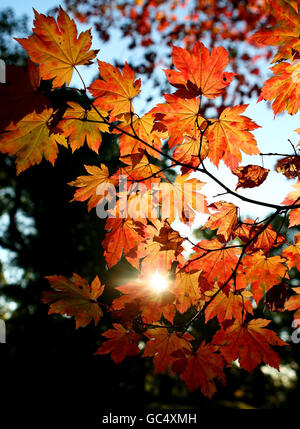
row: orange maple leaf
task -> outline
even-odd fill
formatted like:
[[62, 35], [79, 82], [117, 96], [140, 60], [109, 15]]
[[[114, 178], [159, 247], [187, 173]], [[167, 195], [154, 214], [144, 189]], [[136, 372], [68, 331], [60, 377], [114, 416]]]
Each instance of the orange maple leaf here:
[[176, 298], [176, 307], [179, 313], [183, 313], [187, 311], [191, 306], [195, 306], [197, 310], [201, 309], [204, 303], [204, 298], [199, 286], [198, 279], [199, 279], [200, 271], [192, 271], [188, 272], [184, 271], [180, 271], [176, 274], [174, 282], [170, 290], [175, 294]]
[[45, 276], [49, 282], [51, 287], [55, 291], [45, 291], [42, 296], [42, 303], [50, 303], [49, 314], [56, 313], [64, 315], [74, 316], [76, 321], [76, 329], [85, 326], [93, 320], [96, 326], [103, 314], [97, 300], [103, 293], [104, 287], [97, 276], [95, 277], [90, 286], [86, 280], [74, 273], [72, 280], [60, 275]]
[[23, 47], [34, 62], [39, 64], [40, 71], [42, 79], [54, 79], [52, 83], [53, 87], [60, 87], [66, 82], [67, 86], [71, 82], [73, 70], [77, 65], [88, 65], [92, 63], [91, 61], [96, 55], [98, 51], [90, 50], [91, 44], [91, 34], [90, 30], [80, 33], [79, 38], [77, 35], [77, 30], [75, 22], [69, 18], [68, 14], [60, 7], [57, 22], [52, 16], [47, 17], [34, 10], [35, 16], [33, 32], [35, 33], [26, 39], [15, 38]]
[[[191, 257], [188, 262], [190, 270], [202, 270], [207, 281], [212, 287], [216, 281], [220, 286], [228, 280], [236, 266], [241, 251], [237, 248], [228, 248], [227, 250], [225, 245], [216, 239], [210, 240], [202, 240], [192, 249], [196, 252]], [[243, 284], [244, 280], [242, 275], [237, 277], [238, 285], [238, 290], [247, 286]], [[232, 280], [224, 290], [224, 292], [228, 291], [233, 283]]]
[[270, 345], [282, 346], [287, 344], [278, 337], [274, 331], [265, 328], [270, 322], [270, 320], [260, 319], [254, 319], [247, 323], [243, 324], [238, 320], [235, 320], [233, 324], [225, 330], [218, 331], [214, 336], [212, 342], [218, 346], [221, 353], [227, 362], [230, 363], [238, 359], [241, 366], [243, 368], [250, 372], [259, 364], [263, 362], [277, 369], [279, 369], [280, 360], [278, 354], [271, 349]]
[[174, 183], [169, 183], [165, 182], [160, 184], [159, 190], [161, 199], [162, 207], [161, 213], [162, 219], [169, 219], [169, 223], [173, 222], [178, 214], [179, 219], [190, 226], [193, 222], [195, 217], [194, 209], [197, 212], [208, 213], [207, 205], [205, 196], [198, 191], [206, 184], [194, 178], [188, 180], [188, 174], [182, 175], [178, 174]]
[[273, 71], [274, 76], [269, 79], [265, 82], [258, 100], [258, 102], [264, 99], [272, 102], [272, 108], [275, 115], [285, 110], [291, 115], [297, 113], [300, 108], [300, 60], [296, 59], [292, 63], [288, 62], [281, 62], [270, 69]]
[[181, 334], [173, 333], [168, 332], [167, 328], [156, 328], [154, 329], [150, 329], [145, 332], [145, 336], [149, 338], [149, 341], [147, 341], [144, 352], [142, 357], [149, 357], [154, 356], [153, 360], [155, 369], [155, 374], [157, 374], [165, 372], [174, 358], [172, 355], [173, 352], [179, 349], [184, 349], [191, 350], [191, 346], [190, 341], [194, 339], [192, 335], [188, 333]]
[[261, 249], [252, 254], [250, 254], [243, 258], [243, 262], [245, 269], [245, 274], [248, 282], [251, 282], [251, 290], [256, 303], [260, 302], [259, 301], [269, 289], [280, 282], [282, 278], [286, 276], [287, 268], [282, 264], [286, 261], [279, 256], [266, 257]]
[[297, 267], [298, 271], [300, 271], [300, 231], [299, 233], [295, 235], [294, 240], [295, 244], [290, 246], [286, 248], [282, 251], [282, 257], [286, 258], [286, 262], [289, 269], [292, 269], [293, 267]]
[[[293, 185], [293, 188], [295, 188], [295, 191], [290, 192], [287, 196], [282, 203], [283, 204], [287, 205], [291, 205], [295, 203], [300, 203], [300, 179], [298, 179], [297, 183]], [[289, 215], [289, 227], [300, 225], [300, 209], [299, 208], [290, 210]]]
[[170, 70], [164, 70], [168, 80], [174, 87], [178, 88], [174, 95], [184, 98], [193, 98], [201, 94], [210, 99], [213, 99], [221, 95], [233, 79], [235, 73], [223, 72], [229, 61], [229, 56], [227, 51], [222, 47], [214, 48], [210, 54], [208, 49], [201, 42], [197, 41], [194, 45], [191, 53], [188, 50], [173, 46], [172, 57], [174, 66], [180, 71]]
[[[147, 151], [148, 154], [156, 158], [160, 159], [161, 156], [159, 152], [161, 149], [162, 144], [161, 139], [166, 137], [163, 132], [156, 131], [152, 131], [154, 123], [154, 118], [151, 113], [147, 113], [141, 117], [133, 116], [132, 120], [127, 121], [118, 125], [119, 130], [116, 131], [117, 134], [124, 132], [119, 138], [120, 150], [121, 157], [127, 156], [130, 154], [134, 154], [141, 153], [141, 151]], [[136, 136], [143, 141], [138, 140], [135, 136]], [[131, 136], [127, 135], [126, 132], [130, 134]]]
[[129, 188], [133, 183], [137, 182], [141, 182], [147, 187], [151, 189], [151, 184], [154, 182], [160, 182], [161, 177], [165, 177], [163, 173], [159, 171], [162, 169], [154, 164], [150, 162], [147, 156], [142, 149], [139, 153], [133, 153], [127, 156], [121, 158], [122, 162], [127, 164], [115, 173], [114, 177], [115, 176], [119, 178], [121, 176], [127, 176], [127, 187]]
[[291, 58], [293, 55], [293, 50], [300, 51], [300, 46], [299, 37], [300, 31], [299, 14], [295, 8], [287, 1], [281, 0], [273, 0], [268, 2], [270, 11], [275, 17], [275, 25], [271, 28], [264, 28], [256, 32], [250, 39], [260, 44], [275, 46], [279, 47], [277, 52], [273, 59], [272, 63], [285, 59]]
[[[184, 139], [182, 143], [177, 146], [173, 152], [172, 156], [174, 160], [178, 161], [184, 164], [181, 168], [182, 173], [185, 174], [194, 171], [192, 167], [198, 167], [200, 164], [200, 157], [202, 161], [207, 157], [208, 153], [208, 142], [206, 137], [201, 135], [199, 130], [195, 130], [194, 132], [187, 133], [189, 132], [184, 133], [183, 137]], [[201, 152], [199, 157], [200, 144], [201, 146]]]
[[300, 287], [295, 287], [297, 288], [292, 288], [296, 293], [296, 295], [291, 296], [287, 301], [285, 304], [285, 310], [292, 311], [296, 310], [294, 314], [294, 327], [300, 326]]
[[188, 350], [178, 350], [173, 353], [173, 357], [178, 357], [179, 359], [174, 361], [172, 368], [175, 370], [178, 361], [182, 367], [183, 364], [185, 368], [181, 373], [180, 376], [187, 386], [189, 390], [193, 391], [200, 387], [202, 393], [210, 399], [216, 391], [215, 378], [225, 384], [225, 375], [223, 371], [224, 361], [221, 355], [217, 353], [218, 347], [212, 344], [206, 344], [204, 340], [202, 342], [194, 354]]
[[258, 250], [262, 250], [266, 252], [270, 251], [272, 247], [277, 247], [283, 244], [287, 239], [281, 234], [273, 229], [272, 225], [268, 225], [266, 229], [263, 224], [257, 224], [251, 219], [248, 218], [244, 221], [239, 223], [233, 232], [233, 236], [237, 237], [245, 243], [246, 243], [257, 234], [259, 233], [258, 237], [247, 247], [249, 251], [254, 249]]
[[[222, 290], [218, 292], [219, 288], [217, 285], [214, 288], [204, 293], [206, 299], [209, 303], [205, 310], [205, 322], [215, 317], [219, 318], [218, 319], [219, 323], [232, 319], [242, 321], [245, 319], [247, 313], [253, 314], [252, 305], [250, 299], [252, 297], [252, 293], [245, 290], [235, 294], [230, 291], [227, 296]], [[216, 297], [214, 295], [217, 293]]]
[[169, 136], [168, 145], [170, 149], [183, 142], [185, 133], [189, 133], [202, 125], [205, 120], [199, 113], [199, 109], [200, 103], [199, 99], [194, 98], [190, 99], [185, 99], [177, 97], [173, 95], [165, 94], [164, 96], [167, 103], [159, 104], [152, 109], [151, 112], [155, 119], [154, 130], [167, 131]]
[[255, 138], [250, 131], [260, 127], [248, 117], [241, 115], [249, 105], [240, 105], [232, 108], [226, 107], [222, 112], [219, 119], [211, 119], [212, 124], [207, 130], [205, 134], [208, 140], [209, 146], [208, 158], [217, 166], [219, 165], [219, 161], [222, 159], [227, 166], [232, 169], [236, 168], [242, 160], [241, 150], [247, 154], [251, 155], [260, 154]]
[[58, 152], [58, 148], [57, 144], [67, 147], [67, 141], [63, 135], [61, 135], [61, 130], [54, 127], [52, 131], [52, 124], [55, 120], [55, 114], [51, 108], [43, 110], [41, 113], [34, 112], [27, 115], [16, 124], [11, 123], [1, 135], [0, 150], [3, 153], [7, 153], [10, 155], [16, 155], [17, 174], [18, 174], [33, 165], [41, 162], [43, 157], [53, 165], [57, 157]]
[[184, 240], [177, 231], [173, 230], [167, 222], [163, 223], [156, 219], [152, 220], [153, 225], [147, 225], [146, 230], [147, 239], [145, 245], [145, 256], [142, 261], [142, 270], [152, 270], [154, 266], [160, 271], [166, 271], [170, 270], [172, 262], [178, 259], [183, 250], [182, 244]]
[[84, 201], [88, 200], [88, 211], [95, 207], [102, 201], [105, 196], [109, 202], [115, 195], [114, 186], [118, 184], [115, 176], [110, 176], [108, 169], [103, 163], [99, 166], [101, 167], [84, 165], [85, 169], [90, 174], [77, 177], [74, 181], [67, 183], [71, 186], [75, 186], [80, 189], [78, 189], [75, 191], [73, 199], [70, 201]]
[[115, 265], [121, 258], [123, 254], [128, 261], [137, 268], [139, 268], [139, 251], [138, 247], [140, 243], [145, 242], [145, 238], [144, 227], [146, 223], [146, 219], [133, 220], [129, 218], [124, 219], [120, 218], [108, 218], [106, 224], [105, 228], [109, 231], [102, 243], [104, 250], [104, 254], [108, 267]]
[[108, 339], [98, 349], [94, 354], [106, 354], [111, 353], [111, 357], [113, 361], [117, 364], [124, 360], [128, 356], [134, 356], [140, 353], [140, 349], [138, 348], [138, 344], [139, 336], [133, 331], [125, 328], [120, 324], [114, 322], [113, 327], [115, 329], [110, 329], [101, 334]]
[[[93, 109], [87, 110], [77, 103], [73, 102], [68, 102], [69, 107], [64, 114], [63, 119], [58, 123], [68, 141], [73, 152], [83, 146], [86, 140], [88, 147], [96, 152], [98, 152], [102, 139], [101, 132], [108, 132], [109, 128], [108, 124], [104, 123], [99, 116]], [[100, 112], [104, 117], [108, 115], [104, 110]]]
[[[249, 247], [248, 250], [252, 249], [263, 250], [264, 252], [268, 252], [269, 251], [273, 248], [277, 247], [283, 244], [286, 240], [285, 236], [281, 234], [273, 229], [272, 225], [268, 225], [268, 227], [263, 230], [256, 239]], [[258, 232], [259, 230], [263, 228], [263, 225], [259, 226], [257, 225], [251, 232], [251, 236], [254, 236], [255, 232], [254, 231]]]
[[209, 228], [213, 230], [218, 228], [217, 235], [220, 241], [228, 241], [237, 223], [237, 214], [238, 208], [233, 204], [228, 202], [222, 201], [218, 201], [220, 202], [212, 203], [208, 207], [218, 211], [217, 213], [211, 214], [208, 220], [201, 229]]
[[94, 103], [97, 107], [98, 106], [106, 111], [110, 111], [110, 121], [116, 120], [126, 114], [133, 112], [132, 103], [133, 98], [140, 93], [141, 80], [139, 79], [135, 81], [135, 76], [134, 72], [126, 62], [121, 74], [119, 69], [108, 63], [104, 62], [98, 60], [99, 71], [101, 78], [96, 80], [90, 85], [89, 90], [96, 99]]

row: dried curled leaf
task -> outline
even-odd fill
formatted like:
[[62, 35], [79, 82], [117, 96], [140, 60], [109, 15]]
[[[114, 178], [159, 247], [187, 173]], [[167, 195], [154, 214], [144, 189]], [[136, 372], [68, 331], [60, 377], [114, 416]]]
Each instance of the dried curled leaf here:
[[239, 179], [236, 188], [236, 190], [241, 187], [242, 188], [251, 188], [256, 187], [263, 183], [266, 179], [270, 170], [264, 168], [257, 165], [248, 165], [246, 166], [237, 168], [232, 170], [232, 173], [236, 175]]
[[285, 175], [288, 179], [292, 179], [300, 176], [300, 157], [298, 156], [290, 156], [281, 159], [276, 163], [275, 170], [279, 173], [281, 173]]

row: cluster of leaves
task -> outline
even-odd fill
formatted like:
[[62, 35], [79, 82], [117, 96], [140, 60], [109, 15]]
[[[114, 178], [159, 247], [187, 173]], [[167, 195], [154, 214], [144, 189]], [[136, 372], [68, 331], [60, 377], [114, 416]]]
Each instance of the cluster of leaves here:
[[[165, 67], [171, 66], [170, 56], [172, 44], [182, 44], [185, 49], [191, 49], [197, 40], [202, 40], [210, 50], [221, 44], [230, 52], [230, 64], [233, 70], [237, 75], [230, 92], [226, 92], [217, 102], [222, 105], [229, 105], [243, 102], [244, 97], [255, 96], [259, 91], [259, 84], [262, 79], [260, 63], [268, 61], [272, 54], [272, 49], [257, 49], [258, 45], [250, 38], [251, 33], [260, 26], [264, 27], [274, 23], [274, 18], [271, 13], [273, 9], [268, 0], [236, 0], [232, 1], [222, 0], [113, 0], [109, 2], [100, 0], [96, 3], [86, 0], [64, 0], [67, 10], [71, 12], [82, 22], [92, 24], [95, 30], [104, 43], [114, 37], [114, 29], [118, 29], [127, 45], [132, 65], [137, 72], [149, 77], [154, 85], [161, 87], [161, 82], [156, 72], [162, 63]], [[205, 105], [216, 107], [208, 98]], [[114, 65], [120, 65], [119, 61], [116, 57]]]
[[[98, 53], [91, 49], [91, 33], [87, 31], [78, 35], [75, 23], [61, 7], [57, 20], [35, 12], [33, 34], [26, 39], [17, 39], [30, 56], [27, 69], [12, 67], [8, 70], [8, 83], [0, 87], [2, 103], [0, 151], [15, 157], [18, 174], [45, 158], [53, 164], [58, 154], [58, 145], [69, 146], [73, 152], [86, 143], [93, 151], [101, 150], [101, 133], [110, 133], [118, 136], [120, 151], [119, 168], [111, 172], [106, 165], [85, 165], [86, 173], [69, 184], [75, 187], [74, 201], [87, 201], [89, 210], [108, 205], [107, 234], [102, 244], [108, 268], [114, 266], [123, 257], [139, 271], [139, 276], [115, 289], [115, 298], [110, 303], [104, 302], [104, 287], [97, 276], [90, 284], [76, 273], [71, 280], [59, 274], [47, 277], [52, 290], [44, 292], [42, 301], [50, 304], [49, 312], [74, 316], [77, 329], [93, 321], [97, 325], [104, 311], [111, 315], [114, 326], [103, 334], [106, 340], [95, 353], [109, 354], [116, 363], [142, 352], [143, 357], [153, 357], [156, 374], [169, 370], [179, 375], [191, 391], [198, 388], [210, 398], [216, 390], [216, 380], [225, 383], [224, 367], [238, 359], [241, 367], [251, 372], [261, 361], [279, 369], [279, 355], [270, 347], [286, 345], [275, 332], [267, 328], [270, 320], [254, 317], [253, 307], [263, 300], [271, 311], [296, 310], [295, 319], [299, 318], [300, 299], [299, 288], [292, 288], [289, 283], [289, 270], [300, 267], [300, 233], [277, 256], [270, 256], [271, 251], [287, 243], [287, 239], [272, 227], [271, 223], [279, 213], [288, 214], [290, 227], [300, 224], [300, 180], [280, 205], [252, 200], [230, 189], [216, 178], [205, 166], [206, 158], [217, 166], [223, 161], [239, 179], [237, 187], [248, 188], [258, 186], [267, 178], [269, 171], [257, 165], [240, 166], [243, 152], [249, 155], [260, 154], [253, 132], [259, 126], [244, 114], [247, 105], [228, 106], [215, 118], [206, 117], [202, 104], [203, 99], [213, 100], [225, 93], [226, 89], [235, 78], [235, 74], [224, 71], [229, 61], [229, 53], [221, 46], [210, 51], [199, 41], [189, 50], [173, 46], [172, 58], [175, 69], [165, 70], [166, 78], [176, 91], [165, 96], [165, 103], [159, 104], [141, 117], [134, 112], [133, 100], [141, 91], [141, 82], [126, 62], [122, 70], [98, 60], [100, 76], [87, 88], [81, 90], [68, 88], [65, 105], [57, 107], [54, 94], [65, 89], [79, 65], [89, 65]], [[282, 59], [294, 60], [299, 54], [295, 36], [297, 30], [290, 22], [300, 22], [297, 2], [286, 3], [279, 0], [276, 4], [280, 20], [276, 27], [253, 35], [256, 41], [279, 45], [279, 51], [274, 60], [283, 65]], [[208, 205], [205, 196], [199, 191], [205, 184], [189, 175], [197, 171], [203, 173], [230, 194], [246, 201], [272, 208], [274, 213], [264, 220], [242, 219], [236, 204], [220, 200]], [[294, 114], [298, 109], [297, 91], [300, 84], [293, 73], [285, 74], [286, 88], [293, 86], [293, 91], [283, 90], [281, 77], [276, 75], [264, 84], [260, 98], [269, 99], [267, 94], [272, 93], [274, 114], [278, 113], [278, 97], [282, 109]], [[216, 231], [216, 238], [193, 243], [193, 253], [187, 260], [182, 256], [184, 238], [171, 227], [177, 216], [184, 224], [193, 225], [196, 210], [208, 214], [208, 220], [202, 227]], [[289, 178], [299, 177], [299, 158], [297, 153], [279, 161], [275, 170]], [[205, 338], [194, 326], [202, 318], [204, 325], [215, 318], [219, 326], [211, 338]], [[181, 168], [174, 181], [170, 180], [165, 171]], [[166, 140], [170, 151], [162, 150]]]

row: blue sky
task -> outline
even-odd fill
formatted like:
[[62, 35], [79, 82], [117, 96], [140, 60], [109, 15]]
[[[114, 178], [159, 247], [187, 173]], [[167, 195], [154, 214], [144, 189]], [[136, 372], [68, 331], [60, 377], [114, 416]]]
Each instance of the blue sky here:
[[[288, 138], [296, 145], [299, 139], [294, 130], [300, 126], [299, 119], [299, 114], [292, 116], [285, 114], [277, 115], [275, 119], [272, 110], [267, 107], [267, 103], [263, 101], [257, 104], [255, 100], [249, 100], [249, 106], [245, 114], [263, 127], [253, 131], [262, 153], [274, 152], [285, 153], [292, 153]], [[279, 204], [291, 190], [296, 180], [287, 180], [284, 176], [273, 171], [277, 158], [273, 157], [264, 157], [264, 167], [271, 170], [268, 179], [258, 188], [244, 190], [239, 189], [238, 193], [259, 200]], [[103, 44], [92, 29], [93, 41], [93, 49], [100, 49], [98, 56], [100, 60], [109, 62], [114, 58], [124, 62], [129, 59], [130, 51], [126, 50], [126, 43], [121, 38], [117, 30], [109, 44]], [[57, 2], [52, 0], [41, 1], [37, 0], [1, 0], [1, 8], [10, 7], [14, 9], [17, 16], [26, 13], [30, 19], [28, 28], [32, 27], [33, 12], [32, 7], [41, 13], [46, 13], [50, 8], [57, 6]], [[269, 209], [243, 202], [233, 197], [226, 195], [216, 200], [222, 199], [236, 203], [240, 207], [242, 216], [250, 215], [255, 218], [259, 217], [261, 219], [269, 214]], [[210, 170], [222, 181], [231, 188], [235, 189], [237, 178], [231, 174], [225, 165], [221, 162], [219, 170], [208, 164]], [[80, 69], [87, 85], [97, 75], [97, 65], [87, 67], [82, 65]], [[212, 196], [223, 191], [213, 183], [208, 183], [203, 191], [208, 197], [209, 202], [215, 201]], [[254, 157], [244, 156], [242, 165], [255, 164], [262, 165], [261, 157]], [[177, 224], [182, 233], [191, 236], [191, 229]], [[79, 78], [74, 75], [71, 85], [81, 86]], [[161, 79], [166, 79], [161, 67], [157, 72]], [[146, 108], [138, 103], [134, 106], [138, 112]], [[81, 31], [90, 27], [81, 24], [77, 26]], [[207, 178], [197, 175], [202, 181], [207, 182]], [[195, 226], [203, 221], [201, 215]], [[153, 107], [153, 102], [147, 109]]]

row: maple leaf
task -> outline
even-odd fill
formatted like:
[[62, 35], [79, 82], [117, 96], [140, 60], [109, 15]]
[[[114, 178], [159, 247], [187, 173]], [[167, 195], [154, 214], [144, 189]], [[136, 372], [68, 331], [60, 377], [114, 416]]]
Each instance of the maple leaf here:
[[264, 254], [262, 250], [260, 250], [252, 254], [247, 255], [243, 260], [244, 267], [246, 268], [245, 273], [248, 282], [251, 282], [251, 290], [256, 303], [260, 302], [259, 301], [269, 289], [280, 282], [281, 278], [285, 276], [287, 269], [283, 264], [285, 260], [279, 256], [267, 257]]
[[142, 357], [149, 357], [154, 356], [153, 360], [155, 369], [155, 374], [163, 373], [168, 370], [169, 365], [175, 358], [171, 356], [173, 352], [180, 349], [184, 349], [191, 350], [191, 346], [190, 341], [194, 339], [192, 335], [188, 333], [181, 334], [173, 333], [168, 332], [167, 328], [157, 328], [153, 329], [149, 329], [143, 334], [150, 339], [146, 344], [144, 352]]
[[60, 87], [66, 82], [67, 86], [71, 82], [73, 70], [77, 65], [88, 65], [92, 63], [91, 60], [94, 59], [98, 51], [90, 50], [91, 44], [91, 34], [90, 30], [80, 33], [79, 38], [77, 35], [77, 29], [75, 23], [60, 6], [57, 21], [51, 16], [47, 17], [34, 10], [35, 16], [33, 32], [35, 33], [26, 39], [15, 38], [26, 50], [32, 61], [39, 64], [40, 72], [43, 80], [54, 79], [51, 86], [56, 87]]
[[292, 311], [296, 310], [294, 314], [294, 327], [295, 327], [299, 326], [300, 314], [300, 287], [295, 287], [297, 288], [292, 288], [296, 293], [296, 295], [291, 296], [285, 304], [285, 310]]
[[167, 103], [159, 104], [152, 109], [151, 112], [155, 119], [153, 130], [167, 131], [169, 136], [168, 145], [170, 149], [179, 144], [181, 144], [184, 139], [184, 134], [201, 126], [205, 120], [199, 113], [200, 104], [199, 99], [191, 98], [193, 99], [185, 99], [177, 97], [173, 95], [165, 94], [164, 96]]
[[282, 257], [286, 258], [286, 262], [289, 269], [292, 269], [293, 267], [297, 267], [298, 271], [300, 271], [300, 231], [299, 233], [295, 235], [294, 240], [295, 244], [290, 246], [286, 248], [282, 251]]
[[[123, 213], [123, 210], [127, 209], [127, 216], [133, 219], [146, 218], [150, 220], [157, 217], [157, 213], [155, 209], [158, 207], [158, 203], [155, 198], [152, 194], [152, 190], [144, 187], [142, 183], [136, 190], [129, 188], [129, 197], [127, 192], [119, 192], [119, 198], [117, 205], [117, 210]], [[131, 186], [134, 188], [134, 185]]]
[[[202, 342], [194, 354], [185, 349], [183, 353], [182, 349], [173, 353], [173, 357], [180, 357], [184, 355], [185, 370], [180, 375], [187, 386], [189, 390], [193, 391], [200, 387], [203, 394], [209, 398], [213, 396], [216, 391], [215, 379], [219, 380], [223, 383], [225, 383], [225, 375], [223, 371], [224, 361], [221, 355], [217, 353], [218, 347], [212, 344], [206, 344], [204, 340]], [[176, 365], [177, 361], [176, 359], [173, 364], [172, 369]]]
[[[300, 199], [300, 179], [298, 179], [297, 183], [293, 185], [293, 186], [296, 190], [289, 193], [285, 199], [283, 200], [282, 204], [289, 205], [296, 204], [294, 203], [299, 203]], [[299, 209], [294, 209], [290, 210], [289, 215], [289, 227], [292, 227], [300, 224], [300, 209], [298, 208]]]
[[98, 349], [94, 354], [106, 354], [111, 353], [111, 357], [113, 361], [117, 364], [124, 360], [128, 356], [133, 356], [138, 355], [140, 351], [137, 344], [140, 336], [133, 331], [125, 328], [120, 324], [114, 322], [113, 327], [115, 329], [110, 329], [103, 333], [102, 335], [108, 339]]
[[259, 44], [263, 44], [269, 46], [279, 46], [278, 51], [274, 57], [272, 62], [276, 62], [285, 59], [291, 58], [293, 54], [293, 50], [300, 51], [300, 47], [299, 36], [300, 32], [299, 15], [295, 9], [287, 1], [279, 0], [274, 0], [269, 2], [270, 11], [275, 17], [275, 26], [269, 29], [264, 28], [258, 31], [249, 39], [252, 40]]
[[[255, 240], [249, 247], [249, 250], [252, 249], [262, 250], [266, 252], [270, 251], [274, 246], [274, 248], [282, 245], [286, 240], [285, 236], [281, 234], [273, 229], [272, 225], [268, 225], [268, 227], [263, 230]], [[261, 225], [261, 226], [256, 225], [256, 227], [252, 230], [250, 235], [253, 237], [254, 235], [254, 231], [260, 231], [265, 226]]]
[[174, 283], [172, 286], [171, 290], [176, 297], [176, 307], [179, 313], [183, 313], [187, 311], [191, 306], [195, 306], [198, 311], [203, 305], [204, 301], [202, 293], [200, 289], [198, 281], [200, 273], [200, 271], [192, 272], [179, 271], [176, 275]]
[[[194, 131], [196, 132], [190, 134], [186, 133], [184, 135], [184, 141], [176, 147], [172, 156], [176, 160], [186, 165], [181, 167], [182, 175], [194, 170], [188, 166], [190, 165], [197, 168], [200, 164], [200, 157], [202, 161], [207, 157], [208, 153], [208, 142], [205, 136], [201, 136], [199, 130]], [[201, 152], [199, 157], [200, 144], [201, 146]]]
[[74, 181], [67, 183], [71, 186], [75, 186], [79, 188], [75, 191], [73, 199], [70, 201], [84, 201], [88, 200], [88, 212], [94, 207], [96, 207], [103, 199], [105, 195], [108, 200], [115, 196], [114, 186], [118, 184], [115, 177], [110, 175], [107, 167], [103, 163], [99, 166], [101, 167], [84, 165], [85, 169], [91, 175], [85, 175], [77, 177]]
[[[154, 117], [149, 113], [147, 113], [141, 117], [134, 116], [132, 120], [123, 124], [122, 123], [118, 125], [119, 130], [116, 131], [117, 134], [124, 132], [126, 132], [133, 136], [132, 138], [125, 133], [119, 137], [120, 151], [120, 155], [123, 157], [129, 154], [135, 154], [147, 150], [148, 154], [156, 158], [160, 159], [161, 155], [157, 150], [161, 150], [163, 133], [156, 131], [152, 131], [154, 121]], [[138, 140], [135, 136], [136, 136], [143, 141]]]
[[[225, 283], [232, 274], [232, 272], [235, 268], [238, 261], [238, 255], [240, 255], [240, 249], [236, 248], [226, 248], [223, 243], [216, 239], [211, 240], [201, 240], [193, 249], [195, 252], [188, 261], [190, 270], [202, 270], [208, 283], [213, 286], [215, 282], [221, 285]], [[228, 286], [224, 292], [226, 292], [230, 287], [230, 283]], [[238, 284], [238, 289], [242, 288]]]
[[110, 111], [110, 121], [117, 120], [120, 116], [132, 112], [132, 99], [140, 93], [141, 80], [139, 79], [135, 81], [135, 76], [134, 72], [126, 62], [121, 74], [119, 69], [108, 63], [97, 60], [101, 79], [97, 79], [90, 85], [89, 90], [96, 99], [94, 105], [98, 106], [106, 111]]
[[237, 223], [237, 208], [234, 204], [223, 201], [212, 203], [207, 207], [217, 210], [217, 213], [211, 214], [208, 220], [201, 229], [209, 228], [213, 230], [218, 228], [217, 235], [220, 241], [228, 241]]
[[278, 337], [274, 331], [265, 328], [270, 322], [270, 320], [260, 319], [254, 319], [243, 325], [239, 320], [235, 320], [233, 324], [225, 330], [219, 330], [214, 336], [212, 342], [218, 346], [221, 353], [227, 362], [230, 363], [238, 359], [241, 367], [250, 372], [259, 364], [263, 362], [277, 369], [279, 369], [280, 360], [278, 354], [271, 349], [270, 345], [282, 346], [287, 344]]
[[[101, 132], [109, 132], [109, 126], [103, 122], [97, 113], [93, 110], [87, 110], [77, 103], [73, 102], [68, 102], [69, 107], [64, 114], [62, 119], [59, 124], [65, 136], [69, 138], [68, 141], [73, 152], [83, 146], [86, 140], [88, 147], [96, 152], [98, 152], [102, 139]], [[101, 111], [102, 116], [107, 116], [106, 111]]]
[[271, 251], [272, 247], [277, 247], [283, 244], [287, 239], [281, 234], [273, 229], [272, 225], [268, 225], [266, 229], [263, 224], [257, 224], [251, 219], [247, 218], [244, 222], [242, 222], [237, 226], [233, 232], [234, 237], [237, 237], [245, 243], [246, 243], [251, 239], [257, 234], [260, 233], [255, 240], [249, 245], [248, 250], [262, 250], [265, 252]]
[[49, 314], [56, 313], [63, 315], [74, 316], [76, 320], [76, 329], [85, 326], [93, 320], [96, 326], [103, 314], [97, 300], [103, 293], [104, 287], [97, 276], [95, 277], [90, 286], [86, 280], [74, 273], [72, 280], [60, 275], [46, 276], [51, 286], [54, 291], [45, 291], [42, 296], [42, 303], [50, 303]]
[[[247, 313], [253, 314], [252, 305], [250, 299], [252, 296], [251, 292], [245, 290], [235, 294], [230, 291], [227, 296], [223, 291], [219, 291], [219, 287], [217, 285], [212, 289], [204, 293], [206, 298], [209, 303], [205, 310], [205, 322], [215, 317], [219, 318], [218, 319], [219, 323], [232, 319], [242, 321], [245, 319]], [[214, 295], [217, 293], [216, 297]]]
[[176, 179], [174, 183], [161, 183], [159, 189], [162, 204], [161, 215], [164, 220], [168, 218], [170, 223], [174, 221], [177, 215], [181, 221], [189, 225], [193, 223], [195, 216], [195, 211], [204, 213], [208, 213], [206, 199], [204, 195], [198, 192], [205, 184], [194, 178], [187, 180], [188, 174], [183, 175], [177, 175]]
[[116, 218], [108, 218], [106, 224], [105, 229], [109, 231], [102, 243], [104, 250], [104, 255], [109, 268], [116, 264], [121, 258], [123, 253], [127, 260], [136, 267], [139, 268], [138, 264], [139, 262], [138, 246], [145, 241], [144, 227], [146, 223], [146, 219], [133, 220], [129, 218], [125, 219]]
[[219, 161], [222, 159], [227, 166], [232, 169], [237, 168], [242, 159], [241, 151], [242, 151], [250, 155], [260, 154], [254, 135], [250, 132], [260, 127], [248, 117], [241, 115], [249, 105], [240, 105], [232, 108], [228, 107], [223, 110], [219, 118], [220, 119], [211, 119], [212, 124], [207, 130], [205, 134], [208, 140], [209, 147], [208, 158], [217, 166], [219, 165]]
[[298, 156], [290, 156], [281, 159], [277, 161], [275, 168], [276, 172], [284, 174], [288, 179], [297, 178], [300, 174], [300, 157]]
[[27, 115], [16, 124], [11, 123], [1, 135], [0, 150], [3, 153], [7, 153], [10, 155], [16, 155], [16, 165], [18, 174], [33, 165], [41, 162], [43, 157], [53, 165], [57, 157], [58, 149], [57, 143], [67, 147], [67, 142], [64, 136], [60, 134], [61, 130], [51, 127], [55, 120], [55, 114], [51, 108], [43, 110], [41, 113], [34, 112]]
[[137, 153], [132, 153], [129, 155], [122, 157], [122, 162], [127, 164], [115, 173], [115, 176], [119, 177], [122, 176], [128, 176], [128, 182], [127, 186], [130, 187], [132, 182], [142, 182], [146, 187], [151, 188], [152, 182], [160, 182], [161, 177], [165, 177], [163, 173], [161, 172], [161, 168], [150, 162], [146, 154], [142, 150]]
[[223, 72], [229, 61], [229, 56], [227, 51], [222, 47], [214, 48], [210, 54], [208, 49], [201, 42], [197, 41], [194, 45], [191, 53], [188, 50], [173, 46], [172, 56], [173, 64], [180, 71], [170, 70], [164, 70], [168, 80], [174, 87], [178, 88], [174, 95], [184, 98], [193, 98], [201, 94], [210, 99], [213, 99], [221, 95], [233, 79], [234, 73]]
[[275, 115], [285, 110], [291, 115], [294, 115], [300, 108], [300, 60], [293, 60], [293, 63], [288, 62], [284, 62], [277, 64], [269, 70], [273, 71], [274, 76], [269, 79], [265, 82], [260, 95], [257, 101], [266, 100], [272, 102], [272, 108]]
[[22, 67], [11, 65], [6, 66], [6, 85], [0, 85], [0, 96], [1, 100], [0, 109], [0, 132], [9, 125], [11, 121], [15, 124], [28, 114], [34, 111], [41, 114], [45, 107], [49, 107], [49, 103], [48, 99], [38, 92], [40, 84], [39, 67], [29, 60], [28, 59], [27, 70]]
[[270, 170], [264, 168], [257, 165], [246, 165], [248, 166], [239, 167], [232, 170], [232, 173], [236, 175], [239, 179], [236, 188], [236, 190], [241, 187], [242, 188], [251, 188], [256, 187], [263, 183], [266, 179]]
[[147, 238], [145, 246], [145, 256], [142, 261], [142, 270], [152, 270], [154, 266], [161, 271], [168, 271], [171, 267], [173, 261], [177, 260], [183, 250], [182, 244], [184, 240], [177, 231], [173, 230], [167, 222], [161, 222], [157, 219], [152, 219], [153, 225], [147, 225], [146, 230]]

